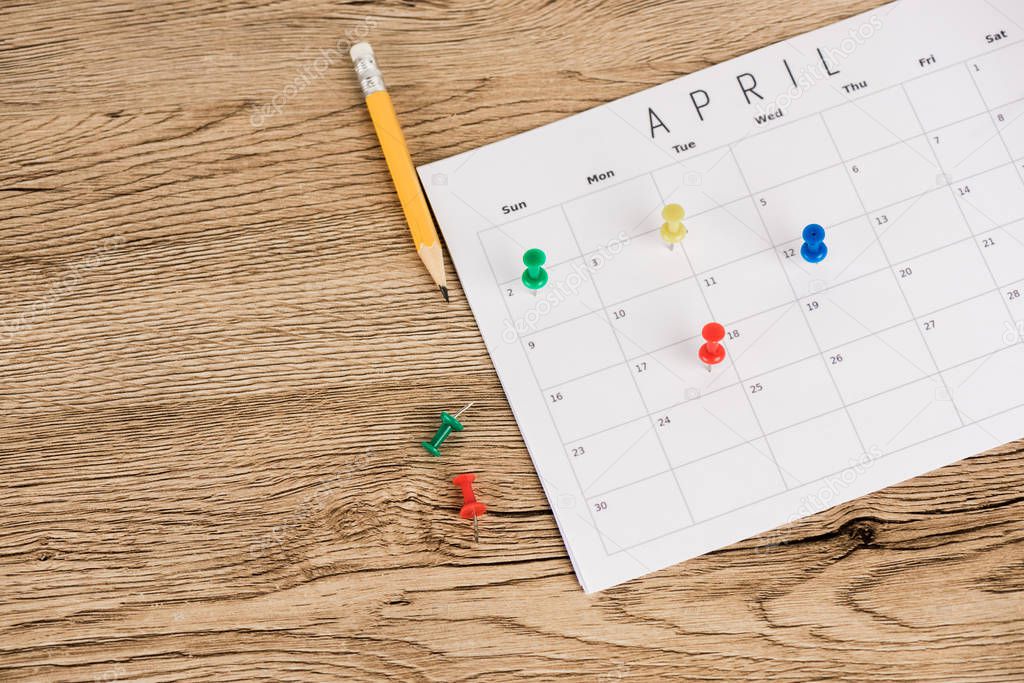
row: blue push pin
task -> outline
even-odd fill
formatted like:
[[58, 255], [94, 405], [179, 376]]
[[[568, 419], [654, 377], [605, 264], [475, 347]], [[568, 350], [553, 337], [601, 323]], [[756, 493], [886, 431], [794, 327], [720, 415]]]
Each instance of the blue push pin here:
[[824, 228], [818, 224], [810, 224], [805, 227], [802, 233], [802, 237], [804, 241], [800, 251], [801, 255], [807, 262], [816, 263], [820, 262], [827, 256], [828, 250], [827, 246], [824, 244], [825, 232]]

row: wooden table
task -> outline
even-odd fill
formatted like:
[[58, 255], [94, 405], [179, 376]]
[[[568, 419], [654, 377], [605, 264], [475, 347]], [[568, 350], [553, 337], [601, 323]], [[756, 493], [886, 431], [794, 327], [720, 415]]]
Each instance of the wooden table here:
[[[427, 162], [499, 139], [869, 9], [879, 0], [499, 3], [179, 0], [159, 3], [10, 2], [0, 9], [0, 260], [0, 457], [3, 512], [0, 537], [0, 679], [9, 680], [502, 680], [524, 675], [580, 681], [675, 678], [727, 681], [770, 675], [782, 680], [1000, 681], [1024, 678], [1024, 443], [1019, 442], [601, 594], [583, 595], [469, 309], [452, 272], [453, 301], [445, 307], [414, 254], [344, 48], [364, 36], [374, 42], [417, 162]], [[440, 461], [424, 457], [416, 442], [434, 432], [438, 412], [473, 400], [468, 426]], [[492, 507], [474, 544], [449, 477], [465, 469], [481, 472], [478, 493]]]

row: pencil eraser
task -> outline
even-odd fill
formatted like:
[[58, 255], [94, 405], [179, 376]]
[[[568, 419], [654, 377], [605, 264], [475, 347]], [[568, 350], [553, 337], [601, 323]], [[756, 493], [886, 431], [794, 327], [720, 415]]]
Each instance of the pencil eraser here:
[[353, 62], [366, 57], [373, 57], [373, 50], [369, 43], [365, 42], [359, 42], [350, 48], [350, 56]]

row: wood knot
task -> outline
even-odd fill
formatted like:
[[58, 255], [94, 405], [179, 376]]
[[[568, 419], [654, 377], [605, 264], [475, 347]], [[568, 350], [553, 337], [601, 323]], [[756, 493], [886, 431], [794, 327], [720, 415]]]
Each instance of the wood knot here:
[[859, 546], [864, 547], [874, 545], [878, 532], [878, 526], [875, 521], [866, 519], [855, 519], [843, 525], [842, 531]]

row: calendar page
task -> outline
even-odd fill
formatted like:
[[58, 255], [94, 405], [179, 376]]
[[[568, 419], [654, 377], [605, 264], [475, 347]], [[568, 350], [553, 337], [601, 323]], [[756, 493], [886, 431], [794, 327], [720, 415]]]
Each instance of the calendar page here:
[[[1024, 5], [1008, 0], [903, 0], [522, 134], [418, 169], [450, 252], [584, 590], [594, 592], [724, 546], [1018, 438], [1024, 431], [1024, 197]], [[724, 326], [725, 361], [707, 367], [700, 356], [702, 326], [714, 320]], [[683, 206], [686, 236], [674, 249], [662, 238], [663, 210], [668, 203]], [[827, 257], [816, 263], [802, 257], [802, 229], [812, 223], [824, 227]], [[542, 249], [547, 283], [536, 289], [523, 285], [524, 253]]]

